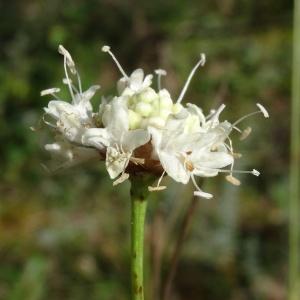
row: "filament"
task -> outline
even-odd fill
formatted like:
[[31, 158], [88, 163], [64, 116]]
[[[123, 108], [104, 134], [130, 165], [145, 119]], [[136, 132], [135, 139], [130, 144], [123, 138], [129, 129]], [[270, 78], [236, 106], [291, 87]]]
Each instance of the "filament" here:
[[106, 46], [106, 45], [102, 47], [102, 51], [105, 52], [106, 52], [110, 55], [117, 66], [122, 75], [127, 79], [125, 80], [129, 80], [129, 78], [127, 74], [125, 72], [121, 65], [118, 61], [116, 57], [114, 55], [110, 50], [110, 46]]
[[205, 54], [202, 53], [201, 56], [200, 60], [198, 62], [194, 67], [190, 73], [186, 82], [178, 98], [177, 103], [180, 103], [182, 100], [192, 79], [192, 78], [194, 75], [199, 66], [204, 66], [206, 59]]
[[166, 76], [167, 72], [165, 70], [161, 69], [157, 69], [156, 71], [155, 69], [155, 72], [157, 75], [158, 76], [157, 79], [158, 90], [160, 91], [161, 89], [161, 76]]

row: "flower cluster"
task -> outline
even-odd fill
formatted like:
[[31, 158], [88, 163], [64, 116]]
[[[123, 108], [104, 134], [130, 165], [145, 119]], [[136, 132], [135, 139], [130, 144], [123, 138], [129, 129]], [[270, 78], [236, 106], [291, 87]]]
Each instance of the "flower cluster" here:
[[207, 115], [197, 106], [193, 104], [182, 105], [182, 101], [192, 78], [197, 69], [205, 64], [205, 55], [201, 54], [200, 59], [191, 72], [177, 100], [173, 100], [169, 92], [161, 86], [161, 77], [166, 75], [165, 71], [160, 69], [156, 70], [158, 91], [152, 87], [153, 75], [144, 75], [143, 69], [136, 69], [129, 77], [107, 45], [101, 49], [110, 55], [116, 64], [122, 75], [117, 84], [118, 95], [108, 100], [104, 97], [98, 111], [94, 112], [90, 101], [100, 86], [96, 85], [92, 86], [86, 91], [82, 91], [81, 80], [71, 55], [61, 44], [58, 49], [59, 53], [63, 55], [65, 75], [63, 82], [69, 90], [71, 98], [71, 103], [61, 100], [58, 96], [59, 88], [52, 88], [42, 91], [41, 96], [50, 95], [54, 97], [45, 109], [44, 122], [55, 130], [56, 136], [55, 143], [45, 145], [46, 150], [63, 158], [64, 162], [63, 166], [68, 166], [86, 159], [93, 158], [104, 160], [110, 177], [114, 180], [114, 184], [118, 184], [129, 178], [131, 174], [149, 173], [155, 175], [159, 178], [157, 186], [149, 186], [150, 191], [161, 190], [166, 187], [160, 185], [162, 178], [166, 175], [181, 183], [186, 184], [191, 180], [195, 187], [194, 195], [206, 198], [212, 198], [211, 194], [202, 191], [196, 182], [195, 176], [206, 177], [216, 176], [220, 173], [227, 173], [226, 179], [234, 185], [240, 185], [240, 181], [232, 173], [249, 173], [258, 176], [259, 172], [254, 169], [250, 171], [238, 171], [233, 168], [235, 159], [241, 155], [234, 153], [229, 135], [234, 129], [241, 134], [241, 139], [246, 138], [251, 131], [251, 127], [241, 130], [236, 126], [244, 119], [255, 114], [262, 113], [264, 117], [269, 118], [268, 112], [261, 104], [257, 104], [258, 110], [243, 117], [233, 123], [226, 121], [219, 121], [219, 117], [225, 106], [224, 104]]

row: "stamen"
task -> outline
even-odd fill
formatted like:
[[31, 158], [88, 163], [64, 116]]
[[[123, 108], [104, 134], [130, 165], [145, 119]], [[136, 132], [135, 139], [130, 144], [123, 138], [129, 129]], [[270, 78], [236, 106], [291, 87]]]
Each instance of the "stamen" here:
[[164, 171], [158, 181], [157, 187], [158, 186], [159, 186], [166, 172], [165, 169]]
[[82, 94], [82, 88], [81, 79], [79, 74], [77, 71], [77, 78], [79, 90], [80, 94]]
[[75, 99], [71, 84], [71, 81], [68, 74], [67, 69], [67, 59], [65, 55], [64, 58], [64, 68], [67, 81], [67, 84], [73, 101]]
[[71, 85], [71, 86], [74, 92], [78, 94], [79, 92], [77, 88], [72, 84]]
[[211, 128], [213, 124], [216, 120], [217, 119], [218, 119], [222, 111], [225, 109], [226, 105], [224, 104], [222, 104], [214, 113], [211, 117], [211, 119], [210, 117], [212, 123], [211, 124]]
[[231, 175], [228, 175], [225, 177], [227, 181], [236, 186], [239, 186], [241, 183], [239, 180]]
[[58, 50], [58, 52], [64, 56], [65, 59], [66, 57], [66, 62], [71, 71], [72, 74], [76, 74], [76, 71], [75, 64], [69, 52], [61, 45], [59, 45]]
[[269, 114], [265, 108], [264, 106], [259, 103], [256, 103], [257, 106], [263, 114], [265, 118], [269, 118]]
[[251, 174], [257, 176], [261, 175], [260, 174], [260, 172], [255, 169], [251, 170], [252, 171], [246, 170], [231, 170], [225, 169], [213, 168], [202, 166], [201, 165], [201, 169], [204, 169], [217, 171], [221, 173], [230, 173], [230, 174], [234, 173], [241, 174]]
[[50, 127], [55, 128], [56, 130], [57, 126], [58, 125], [53, 124], [45, 119], [45, 117], [49, 114], [45, 113], [44, 113], [42, 117], [43, 122]]
[[209, 199], [213, 198], [213, 195], [209, 193], [207, 193], [201, 190], [198, 190], [193, 192], [194, 196], [204, 198]]
[[165, 170], [160, 177], [158, 181], [157, 186], [153, 187], [154, 186], [148, 186], [148, 189], [150, 192], [155, 191], [160, 191], [166, 189], [166, 186], [160, 186], [160, 184], [166, 172]]
[[157, 75], [166, 76], [167, 74], [166, 70], [162, 69], [156, 69], [155, 72]]
[[[63, 78], [62, 82], [64, 83], [62, 84], [69, 85], [70, 85], [72, 89], [75, 93], [79, 93], [78, 89], [77, 89], [73, 83], [73, 81], [69, 78]], [[79, 75], [78, 72], [77, 75]]]
[[[230, 148], [230, 152], [233, 157], [233, 151], [232, 140], [228, 137]], [[231, 164], [231, 169], [230, 167], [231, 171], [231, 174], [229, 175], [232, 175], [232, 173], [234, 165], [234, 159]]]
[[195, 178], [194, 178], [193, 174], [191, 174], [191, 178], [194, 185], [197, 190], [198, 191], [194, 191], [194, 196], [202, 197], [203, 198], [210, 199], [214, 196], [212, 194], [204, 192], [204, 191], [200, 189], [200, 188], [196, 182]]
[[166, 189], [166, 186], [159, 186], [151, 187], [153, 186], [148, 186], [148, 191], [152, 192], [156, 191], [160, 191]]
[[145, 163], [145, 159], [143, 158], [141, 158], [131, 157], [130, 160], [132, 162], [136, 165], [143, 165]]
[[242, 117], [233, 123], [231, 127], [233, 127], [245, 119], [256, 114], [262, 113], [263, 114], [265, 118], [269, 118], [269, 115], [267, 111], [261, 104], [257, 103], [256, 105], [258, 106], [259, 110], [248, 114]]
[[155, 70], [155, 72], [158, 76], [157, 81], [158, 89], [160, 92], [161, 88], [161, 76], [166, 76], [167, 74], [168, 73], [164, 70], [162, 69], [159, 69]]
[[240, 137], [240, 139], [241, 141], [246, 139], [250, 134], [252, 132], [252, 128], [250, 127], [248, 127], [244, 130], [243, 131]]
[[121, 183], [122, 183], [129, 178], [129, 174], [127, 173], [122, 173], [120, 177], [113, 182], [113, 186], [115, 186]]
[[242, 157], [242, 154], [240, 153], [232, 153], [232, 156], [236, 159], [238, 159]]
[[63, 81], [63, 84], [69, 85], [67, 84], [72, 84], [72, 80], [68, 78], [63, 78], [62, 83]]
[[40, 165], [46, 173], [51, 174], [52, 172], [51, 171], [45, 164], [41, 163]]
[[209, 114], [204, 118], [207, 120], [209, 119], [215, 114], [216, 110], [215, 109], [211, 109]]
[[242, 132], [238, 127], [234, 126], [233, 129], [234, 129], [240, 133], [242, 133]]
[[184, 96], [191, 81], [191, 80], [199, 66], [204, 66], [206, 59], [205, 54], [202, 53], [201, 56], [200, 60], [198, 62], [195, 66], [190, 73], [186, 82], [178, 98], [177, 103], [180, 103], [182, 100]]
[[82, 94], [82, 88], [80, 76], [76, 69], [75, 64], [69, 52], [61, 45], [59, 45], [58, 50], [58, 52], [64, 56], [64, 64], [66, 76], [66, 77], [65, 81], [63, 78], [63, 83], [68, 85], [70, 90], [71, 96], [72, 94], [72, 99], [74, 99], [74, 93], [72, 92], [72, 88], [77, 94], [78, 92], [78, 91], [76, 87], [72, 85], [72, 82], [68, 75], [67, 68], [66, 70], [66, 65], [68, 66], [72, 74], [76, 74], [78, 83], [79, 91], [80, 94]]
[[50, 94], [52, 95], [61, 91], [60, 90], [59, 88], [50, 88], [48, 89], [42, 90], [40, 94], [42, 96], [48, 95]]
[[102, 47], [102, 51], [105, 52], [109, 53], [109, 54], [112, 58], [113, 60], [116, 64], [118, 68], [121, 73], [126, 79], [127, 80], [129, 80], [129, 78], [127, 74], [125, 72], [121, 65], [118, 61], [114, 55], [110, 50], [110, 46], [105, 45], [105, 46]]

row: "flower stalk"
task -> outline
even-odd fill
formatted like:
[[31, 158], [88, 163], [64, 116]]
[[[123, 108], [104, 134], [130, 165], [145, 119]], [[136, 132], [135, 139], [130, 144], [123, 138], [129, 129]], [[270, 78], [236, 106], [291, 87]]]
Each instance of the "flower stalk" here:
[[135, 176], [131, 178], [131, 244], [131, 280], [132, 296], [132, 300], [144, 300], [144, 283], [143, 273], [144, 240], [144, 234], [145, 220], [147, 205], [147, 198], [149, 193], [148, 188], [148, 183], [152, 183], [151, 177], [146, 176]]
[[292, 92], [291, 115], [291, 149], [290, 156], [291, 154], [290, 163], [290, 190], [289, 213], [289, 289], [288, 300], [295, 300], [299, 299], [300, 287], [300, 257], [299, 253], [300, 249], [300, 226], [299, 215], [300, 203], [299, 199], [300, 193], [299, 185], [300, 181], [300, 173], [299, 169], [300, 159], [300, 137], [299, 133], [300, 129], [300, 70], [300, 11], [300, 0], [294, 0], [294, 26], [293, 49], [293, 59], [292, 82]]

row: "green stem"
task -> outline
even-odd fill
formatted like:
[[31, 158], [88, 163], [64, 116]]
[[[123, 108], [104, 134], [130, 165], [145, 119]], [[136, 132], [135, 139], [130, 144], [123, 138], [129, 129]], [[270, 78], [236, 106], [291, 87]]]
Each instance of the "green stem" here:
[[300, 206], [299, 198], [300, 196], [299, 184], [300, 186], [300, 175], [299, 171], [300, 159], [300, 0], [294, 0], [294, 26], [293, 57], [292, 88], [291, 120], [291, 149], [290, 172], [290, 185], [289, 218], [289, 239], [290, 243], [289, 248], [289, 300], [297, 300], [300, 293], [300, 261], [299, 257], [300, 247], [300, 212], [299, 214]]
[[132, 296], [132, 300], [144, 300], [144, 289], [143, 270], [144, 236], [144, 229], [146, 210], [147, 206], [148, 186], [150, 182], [149, 179], [152, 181], [149, 177], [142, 176], [131, 179], [131, 274]]

